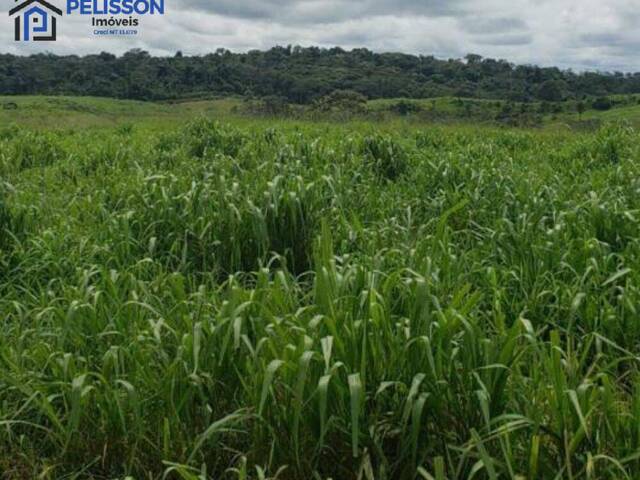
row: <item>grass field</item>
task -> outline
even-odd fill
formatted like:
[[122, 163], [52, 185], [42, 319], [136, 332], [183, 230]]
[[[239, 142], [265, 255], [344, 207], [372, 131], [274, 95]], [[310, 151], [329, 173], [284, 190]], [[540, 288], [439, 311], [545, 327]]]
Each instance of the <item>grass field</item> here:
[[[225, 98], [158, 103], [88, 97], [51, 96], [47, 97], [17, 96], [0, 96], [0, 124], [26, 126], [32, 128], [53, 130], [110, 127], [130, 123], [155, 130], [169, 128], [190, 118], [202, 115], [246, 126], [257, 125], [267, 126], [274, 120], [268, 116], [256, 118], [255, 112], [248, 112], [246, 102], [241, 98]], [[370, 100], [366, 106], [366, 113], [359, 115], [349, 115], [353, 123], [375, 124], [382, 129], [398, 124], [420, 125], [429, 124], [443, 125], [502, 126], [504, 122], [496, 121], [500, 116], [500, 112], [511, 102], [444, 97], [424, 100], [392, 99]], [[535, 126], [539, 130], [583, 130], [581, 123], [591, 131], [601, 122], [622, 121], [640, 128], [640, 99], [633, 96], [612, 96], [612, 100], [616, 105], [609, 111], [599, 111], [589, 108], [581, 115], [576, 112], [575, 102], [562, 103], [561, 112], [540, 114]], [[512, 103], [513, 114], [517, 119], [525, 104], [527, 112], [538, 112], [542, 105], [536, 102], [528, 104]], [[393, 108], [401, 103], [417, 106], [418, 111], [406, 116], [395, 114]], [[302, 120], [298, 117], [289, 119], [289, 123], [299, 124]], [[305, 121], [318, 121], [317, 115], [309, 115]], [[322, 122], [335, 123], [336, 118], [321, 118]], [[553, 104], [548, 104], [549, 110], [553, 110]], [[337, 120], [344, 122], [340, 115]], [[14, 105], [15, 109], [7, 108]]]
[[18, 110], [1, 111], [0, 147], [0, 478], [5, 479], [437, 479], [639, 478], [640, 466], [640, 136], [629, 125], [609, 124], [590, 135], [554, 129], [525, 130], [415, 124], [410, 122], [333, 124], [233, 117], [229, 100], [170, 105], [139, 104], [96, 99], [17, 98]]
[[172, 104], [166, 104], [88, 97], [68, 97], [0, 96], [0, 106], [14, 104], [16, 109], [5, 108], [0, 110], [0, 125], [16, 125], [42, 129], [84, 129], [92, 127], [107, 127], [120, 125], [124, 123], [149, 124], [155, 128], [176, 123], [194, 115], [228, 115], [233, 107], [239, 104], [238, 100], [226, 99], [203, 101], [195, 101]]

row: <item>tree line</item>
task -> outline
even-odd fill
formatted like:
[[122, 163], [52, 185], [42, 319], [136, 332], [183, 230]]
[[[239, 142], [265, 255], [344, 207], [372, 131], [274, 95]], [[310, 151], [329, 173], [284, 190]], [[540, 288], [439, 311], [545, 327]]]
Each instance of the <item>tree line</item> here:
[[442, 59], [398, 53], [376, 53], [363, 48], [346, 51], [338, 47], [327, 49], [316, 47], [305, 48], [288, 46], [236, 54], [224, 48], [203, 56], [184, 56], [180, 51], [169, 57], [157, 57], [137, 48], [119, 56], [104, 52], [88, 56], [41, 54], [28, 56], [0, 55], [0, 94], [47, 94], [86, 95], [145, 100], [163, 100], [220, 95], [241, 95], [247, 97], [279, 97], [291, 103], [306, 104], [337, 90], [350, 90], [370, 98], [429, 98], [445, 96], [472, 98], [502, 99], [520, 102], [537, 101], [555, 102], [618, 94], [640, 93], [640, 73], [604, 72], [581, 72], [528, 65], [519, 65], [471, 54], [462, 59]]

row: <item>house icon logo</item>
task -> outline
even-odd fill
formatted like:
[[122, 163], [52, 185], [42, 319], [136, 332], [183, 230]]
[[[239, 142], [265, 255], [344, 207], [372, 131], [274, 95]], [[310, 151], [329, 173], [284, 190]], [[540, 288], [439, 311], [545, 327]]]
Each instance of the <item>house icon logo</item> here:
[[57, 17], [62, 15], [62, 11], [45, 0], [25, 0], [11, 9], [9, 13], [10, 17], [14, 17], [15, 37], [15, 41], [55, 41], [57, 37]]

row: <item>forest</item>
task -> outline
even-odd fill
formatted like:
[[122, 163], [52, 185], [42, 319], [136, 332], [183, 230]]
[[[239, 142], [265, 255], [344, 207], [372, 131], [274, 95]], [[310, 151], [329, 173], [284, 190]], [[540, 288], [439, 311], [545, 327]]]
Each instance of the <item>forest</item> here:
[[141, 100], [163, 100], [238, 95], [246, 97], [278, 97], [290, 103], [307, 104], [337, 90], [352, 90], [371, 99], [394, 98], [401, 97], [419, 99], [451, 96], [464, 98], [499, 99], [521, 102], [538, 101], [556, 102], [619, 94], [640, 93], [640, 73], [606, 72], [581, 72], [528, 65], [515, 65], [509, 62], [469, 54], [463, 59], [446, 59], [397, 53], [376, 53], [364, 48], [347, 51], [339, 47], [328, 49], [313, 47], [286, 46], [237, 54], [223, 48], [203, 56], [187, 56], [179, 52], [170, 57], [156, 57], [143, 50], [133, 49], [120, 56], [105, 52], [88, 56], [41, 54], [26, 56], [0, 54], [0, 92], [6, 95], [30, 95], [34, 94], [94, 96]]

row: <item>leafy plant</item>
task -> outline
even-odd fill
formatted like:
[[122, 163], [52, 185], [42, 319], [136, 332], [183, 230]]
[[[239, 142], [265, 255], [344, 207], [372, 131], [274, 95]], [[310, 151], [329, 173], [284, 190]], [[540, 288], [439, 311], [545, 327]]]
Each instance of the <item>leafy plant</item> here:
[[402, 146], [389, 136], [374, 135], [365, 137], [362, 142], [362, 154], [366, 162], [380, 178], [391, 180], [395, 180], [405, 172], [407, 168], [407, 156], [405, 151]]
[[183, 130], [182, 135], [184, 144], [188, 146], [188, 150], [190, 154], [196, 157], [203, 157], [208, 153], [220, 153], [231, 156], [236, 156], [244, 141], [243, 134], [228, 126], [224, 126], [212, 120], [202, 117], [192, 121]]

